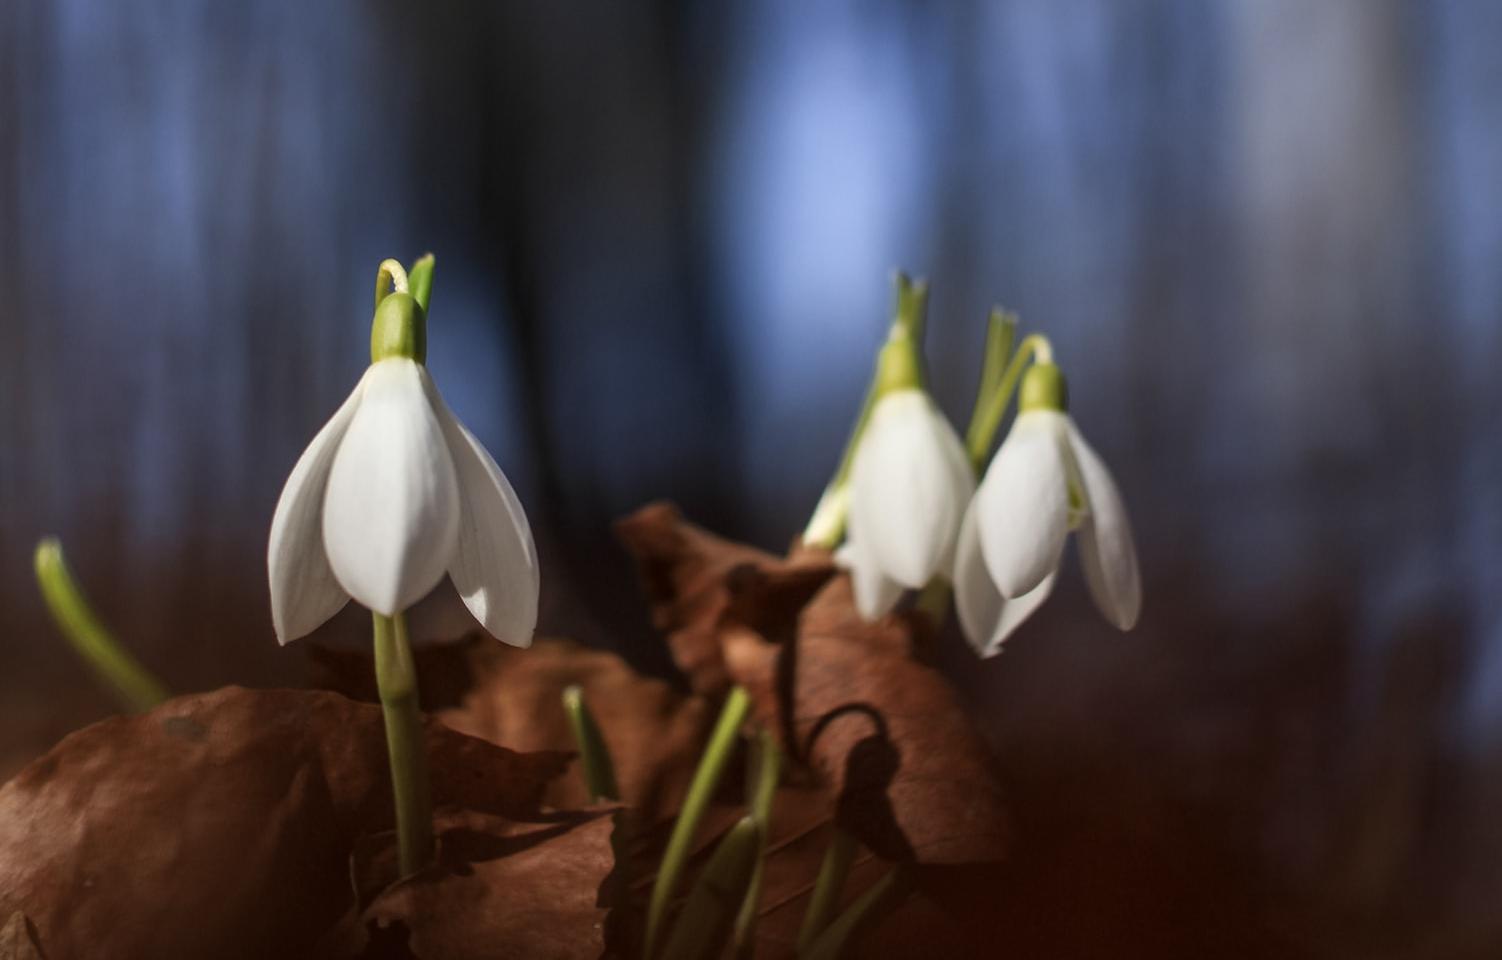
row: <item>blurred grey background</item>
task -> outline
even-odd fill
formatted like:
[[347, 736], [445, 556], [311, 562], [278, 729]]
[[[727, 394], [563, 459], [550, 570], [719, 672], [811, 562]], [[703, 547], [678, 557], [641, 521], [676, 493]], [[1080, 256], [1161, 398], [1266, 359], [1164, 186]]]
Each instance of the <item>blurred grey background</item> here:
[[[997, 743], [1019, 810], [1018, 858], [996, 904], [1015, 932], [1012, 957], [1207, 956], [1496, 957], [1502, 949], [1502, 437], [1502, 112], [1502, 7], [1480, 0], [1411, 4], [1379, 0], [1202, 2], [447, 4], [16, 0], [0, 11], [0, 450], [0, 760], [4, 771], [112, 707], [57, 640], [33, 589], [29, 555], [38, 536], [57, 532], [103, 615], [177, 689], [299, 681], [303, 655], [272, 640], [264, 579], [265, 531], [286, 473], [365, 367], [373, 271], [381, 258], [438, 254], [428, 362], [443, 392], [515, 481], [536, 527], [547, 586], [542, 628], [619, 649], [645, 669], [666, 671], [609, 521], [652, 498], [672, 497], [704, 525], [776, 549], [798, 532], [836, 460], [885, 325], [896, 266], [931, 278], [930, 358], [939, 400], [958, 420], [968, 412], [987, 307], [999, 301], [1054, 338], [1082, 427], [1117, 473], [1137, 523], [1148, 598], [1141, 628], [1121, 638], [1092, 613], [1076, 576], [998, 659], [977, 664], [952, 636], [942, 656]], [[467, 626], [447, 587], [414, 616], [418, 635], [440, 638]], [[367, 624], [347, 610], [318, 639], [360, 643]]]

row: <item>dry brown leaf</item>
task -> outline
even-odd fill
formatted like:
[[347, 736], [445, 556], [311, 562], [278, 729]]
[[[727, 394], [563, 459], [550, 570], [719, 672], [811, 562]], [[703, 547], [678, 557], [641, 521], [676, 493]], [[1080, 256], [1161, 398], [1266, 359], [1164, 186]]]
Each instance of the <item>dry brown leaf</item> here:
[[[499, 957], [599, 958], [606, 953], [607, 895], [614, 864], [611, 838], [616, 826], [611, 807], [556, 815], [538, 822], [522, 823], [469, 811], [444, 811], [435, 820], [440, 852], [436, 865], [379, 891], [360, 916], [369, 937], [362, 956], [418, 957], [424, 960], [463, 960]], [[394, 838], [388, 835], [378, 856], [387, 872], [394, 866]]]
[[[361, 834], [389, 829], [393, 818], [380, 709], [330, 692], [230, 689], [173, 699], [143, 716], [113, 718], [74, 733], [0, 789], [0, 916], [25, 911], [48, 957], [303, 956], [353, 903], [348, 872], [350, 849]], [[546, 784], [566, 769], [567, 754], [524, 755], [463, 735], [431, 719], [427, 731], [435, 803], [523, 820], [535, 818]]]
[[[650, 823], [676, 812], [715, 718], [714, 707], [702, 697], [685, 695], [662, 681], [638, 675], [619, 656], [560, 640], [547, 640], [523, 650], [492, 642], [480, 644], [474, 662], [476, 683], [457, 708], [439, 712], [438, 717], [459, 731], [523, 751], [572, 749], [575, 743], [561, 699], [564, 688], [579, 684], [611, 754], [622, 802], [630, 806], [641, 821]], [[583, 807], [590, 801], [577, 768], [550, 786], [546, 799], [549, 804], [564, 809]]]
[[[714, 657], [700, 652], [683, 667], [707, 670], [708, 679], [694, 681], [701, 689], [736, 682], [751, 692], [758, 720], [779, 732], [793, 757], [807, 762], [838, 793], [838, 819], [869, 849], [890, 861], [929, 864], [993, 862], [1005, 856], [1008, 819], [993, 756], [947, 682], [934, 670], [913, 658], [926, 624], [922, 617], [903, 613], [868, 625], [852, 609], [848, 575], [835, 576], [810, 600], [806, 580], [787, 572], [826, 569], [829, 558], [807, 550], [786, 561], [724, 540], [688, 524], [670, 507], [654, 504], [621, 522], [620, 528], [641, 565], [657, 623], [676, 630], [675, 655], [690, 634], [695, 649], [714, 645]], [[753, 584], [753, 598], [743, 592], [745, 583]]]
[[727, 541], [684, 521], [675, 505], [658, 502], [641, 509], [616, 523], [616, 532], [637, 560], [654, 625], [664, 633], [678, 667], [688, 676], [694, 691], [712, 696], [723, 695], [732, 683], [724, 663], [718, 628], [728, 617], [774, 635], [790, 624], [810, 597], [837, 571], [828, 555], [822, 552], [797, 550], [786, 559], [746, 545]]
[[[457, 731], [520, 751], [572, 751], [576, 746], [561, 699], [564, 688], [578, 684], [611, 752], [622, 800], [643, 822], [651, 823], [676, 812], [715, 718], [715, 707], [703, 697], [683, 694], [665, 682], [639, 675], [621, 657], [564, 640], [542, 639], [526, 649], [512, 648], [476, 631], [458, 642], [417, 646], [418, 678], [425, 697], [441, 698], [448, 707], [438, 710], [426, 698], [423, 705]], [[371, 660], [367, 654], [320, 651], [314, 654], [319, 670], [318, 683], [358, 697], [374, 697]], [[580, 809], [591, 802], [577, 767], [548, 786], [543, 802], [558, 809]], [[431, 689], [425, 677], [432, 672], [437, 679]]]
[[44, 960], [36, 943], [32, 928], [25, 914], [19, 911], [14, 911], [0, 931], [0, 960]]

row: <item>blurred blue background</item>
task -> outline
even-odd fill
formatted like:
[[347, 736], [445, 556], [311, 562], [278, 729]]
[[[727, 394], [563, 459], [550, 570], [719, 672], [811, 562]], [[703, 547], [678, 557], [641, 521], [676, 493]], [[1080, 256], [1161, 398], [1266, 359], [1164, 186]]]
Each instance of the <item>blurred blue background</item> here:
[[[672, 497], [703, 525], [777, 549], [801, 528], [840, 452], [890, 307], [894, 267], [931, 279], [930, 359], [939, 402], [959, 420], [968, 412], [987, 309], [998, 301], [1053, 337], [1082, 427], [1117, 473], [1137, 525], [1148, 598], [1140, 630], [1120, 638], [1092, 614], [1076, 576], [998, 659], [977, 664], [952, 636], [941, 655], [997, 743], [1019, 810], [1019, 858], [996, 909], [1013, 917], [1012, 955], [1496, 957], [1502, 944], [1502, 484], [1502, 113], [1502, 8], [1485, 0], [986, 3], [492, 4], [96, 2], [21, 0], [0, 7], [0, 361], [0, 765], [5, 771], [110, 706], [57, 641], [33, 590], [29, 553], [38, 536], [58, 532], [103, 614], [178, 689], [299, 680], [302, 657], [273, 643], [264, 580], [265, 531], [286, 473], [365, 367], [373, 270], [382, 257], [438, 254], [428, 362], [445, 394], [514, 480], [535, 524], [547, 584], [542, 628], [620, 649], [645, 669], [666, 670], [609, 521], [652, 498]], [[417, 633], [438, 638], [466, 629], [462, 607], [442, 591], [416, 615]], [[359, 613], [348, 610], [319, 636], [334, 643], [364, 636]]]

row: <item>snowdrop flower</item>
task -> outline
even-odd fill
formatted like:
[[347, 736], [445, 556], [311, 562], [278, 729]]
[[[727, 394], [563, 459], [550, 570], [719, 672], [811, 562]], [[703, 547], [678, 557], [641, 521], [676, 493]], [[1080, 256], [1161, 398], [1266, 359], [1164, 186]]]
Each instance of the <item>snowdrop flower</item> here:
[[976, 484], [960, 438], [921, 385], [916, 345], [906, 337], [894, 336], [883, 348], [878, 370], [880, 391], [858, 445], [850, 473], [848, 539], [836, 558], [851, 570], [857, 609], [870, 620], [890, 610], [905, 589], [921, 589], [938, 574], [952, 574], [957, 531]]
[[995, 456], [964, 518], [957, 547], [955, 584], [957, 609], [965, 633], [981, 656], [995, 655], [1009, 635], [1048, 597], [1054, 585], [1068, 532], [1076, 532], [1082, 568], [1093, 600], [1106, 619], [1123, 631], [1135, 625], [1140, 612], [1141, 586], [1132, 533], [1122, 498], [1105, 465], [1084, 439], [1066, 412], [1064, 377], [1051, 362], [1033, 364], [1023, 381], [1018, 417]]
[[493, 636], [518, 646], [529, 646], [538, 614], [539, 568], [527, 519], [514, 490], [484, 447], [450, 412], [425, 367], [425, 323], [422, 308], [405, 291], [387, 295], [378, 306], [372, 328], [372, 363], [349, 397], [314, 438], [288, 477], [273, 519], [267, 554], [275, 633], [282, 644], [310, 633], [353, 599], [381, 616], [394, 617], [428, 593], [448, 573], [469, 610]]

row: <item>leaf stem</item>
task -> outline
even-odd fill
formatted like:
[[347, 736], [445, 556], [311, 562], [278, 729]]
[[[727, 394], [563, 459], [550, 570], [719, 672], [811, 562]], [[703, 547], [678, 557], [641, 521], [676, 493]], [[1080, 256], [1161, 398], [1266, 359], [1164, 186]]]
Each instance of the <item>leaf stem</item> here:
[[896, 866], [859, 897], [805, 950], [800, 947], [798, 955], [801, 960], [836, 960], [859, 933], [895, 908], [906, 896], [910, 889], [910, 881], [906, 871]]
[[431, 252], [422, 256], [413, 264], [408, 277], [411, 295], [423, 309], [424, 313], [428, 313], [433, 279], [433, 271], [435, 264], [435, 257]]
[[994, 307], [988, 321], [981, 378], [974, 407], [967, 431], [966, 449], [971, 452], [971, 459], [974, 466], [976, 458], [973, 451], [989, 449], [989, 439], [978, 436], [983, 424], [983, 412], [1000, 385], [1015, 343], [1018, 325], [1018, 316]]
[[735, 925], [734, 942], [734, 956], [750, 959], [755, 949], [754, 933], [760, 907], [765, 852], [770, 832], [772, 808], [781, 773], [782, 753], [775, 734], [764, 728], [759, 731], [755, 753], [754, 792], [751, 801], [749, 815], [759, 828], [759, 840], [756, 861]]
[[979, 395], [967, 434], [967, 452], [977, 474], [983, 473], [999, 428], [1027, 362], [1034, 358], [1041, 363], [1051, 363], [1052, 349], [1047, 337], [1041, 334], [1030, 334], [1021, 341], [1006, 368], [989, 394]]
[[797, 949], [800, 956], [810, 947], [826, 927], [837, 905], [858, 848], [855, 839], [836, 823], [831, 841], [823, 859], [797, 941]]
[[729, 694], [692, 780], [662, 859], [649, 902], [644, 957], [653, 957], [668, 904], [674, 895], [695, 833], [737, 743], [740, 728], [748, 713], [750, 702], [746, 691], [737, 685]]
[[578, 685], [571, 685], [563, 691], [562, 699], [580, 756], [581, 770], [591, 800], [618, 800], [620, 796], [611, 755], [601, 732], [585, 702], [582, 690]]
[[377, 684], [384, 718], [394, 800], [401, 876], [409, 876], [426, 866], [434, 856], [430, 791], [422, 720], [419, 711], [417, 678], [404, 615], [400, 612], [391, 618], [373, 612], [373, 625]]
[[720, 955], [730, 930], [735, 904], [743, 902], [747, 885], [754, 873], [762, 843], [762, 832], [752, 816], [745, 816], [723, 837], [696, 881], [663, 951], [663, 960], [712, 960]]
[[166, 687], [126, 650], [118, 642], [93, 611], [66, 565], [60, 541], [54, 537], [47, 537], [38, 543], [34, 557], [35, 572], [42, 595], [58, 627], [75, 651], [98, 675], [128, 710], [143, 713], [170, 697]]

